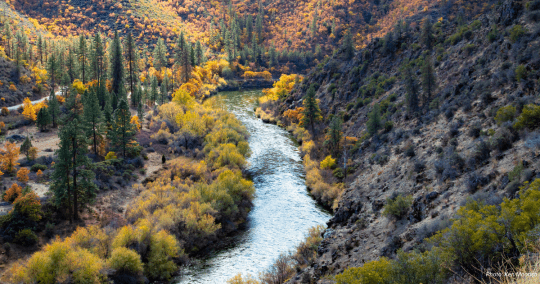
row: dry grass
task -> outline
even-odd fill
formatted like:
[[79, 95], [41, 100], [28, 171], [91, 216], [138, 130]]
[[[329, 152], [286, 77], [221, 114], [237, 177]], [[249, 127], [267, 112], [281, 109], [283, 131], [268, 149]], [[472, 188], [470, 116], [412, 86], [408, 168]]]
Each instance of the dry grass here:
[[526, 254], [522, 255], [519, 259], [519, 267], [515, 267], [511, 266], [500, 270], [502, 272], [492, 272], [488, 276], [488, 281], [481, 281], [481, 283], [490, 284], [494, 283], [497, 284], [533, 284], [540, 283], [540, 241]]

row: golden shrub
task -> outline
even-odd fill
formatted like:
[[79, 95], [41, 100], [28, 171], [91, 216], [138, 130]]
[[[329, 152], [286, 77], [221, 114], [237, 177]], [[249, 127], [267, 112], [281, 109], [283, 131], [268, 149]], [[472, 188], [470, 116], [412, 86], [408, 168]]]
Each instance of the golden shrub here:
[[28, 176], [29, 172], [30, 172], [28, 168], [23, 167], [22, 169], [21, 167], [17, 173], [17, 177], [20, 182], [24, 183], [28, 182], [29, 178]]

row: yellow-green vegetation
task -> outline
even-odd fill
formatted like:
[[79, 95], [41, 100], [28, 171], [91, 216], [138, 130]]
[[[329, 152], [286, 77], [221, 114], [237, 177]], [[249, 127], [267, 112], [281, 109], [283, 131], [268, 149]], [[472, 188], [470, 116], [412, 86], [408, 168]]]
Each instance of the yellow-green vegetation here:
[[530, 184], [526, 183], [520, 189], [520, 197], [512, 200], [506, 199], [499, 205], [486, 204], [481, 201], [470, 201], [463, 207], [459, 209], [456, 217], [450, 227], [438, 232], [432, 237], [425, 240], [432, 248], [422, 253], [415, 251], [409, 253], [399, 252], [396, 260], [383, 259], [366, 263], [363, 267], [349, 268], [343, 273], [335, 277], [338, 284], [375, 283], [441, 283], [445, 278], [446, 274], [457, 269], [464, 269], [473, 276], [479, 273], [478, 267], [493, 267], [497, 265], [502, 265], [502, 269], [510, 269], [514, 267], [504, 267], [505, 260], [518, 258], [525, 255], [534, 248], [533, 244], [538, 241], [536, 231], [540, 222], [540, 178]]
[[[63, 240], [57, 239], [40, 251], [31, 256], [29, 260], [20, 262], [10, 268], [9, 278], [4, 280], [11, 283], [59, 283], [70, 279], [75, 283], [103, 283], [121, 275], [137, 282], [143, 275], [154, 281], [169, 280], [178, 269], [177, 263], [189, 253], [198, 251], [222, 234], [235, 230], [237, 225], [244, 222], [250, 209], [254, 193], [253, 183], [243, 178], [241, 170], [246, 163], [245, 158], [250, 154], [246, 128], [231, 114], [219, 109], [212, 99], [200, 104], [181, 88], [175, 93], [173, 102], [160, 106], [160, 115], [153, 118], [154, 122], [163, 119], [176, 124], [178, 130], [171, 133], [163, 121], [161, 130], [168, 131], [171, 139], [200, 141], [204, 147], [196, 159], [181, 157], [169, 161], [168, 170], [163, 170], [157, 179], [143, 187], [139, 186], [140, 194], [130, 205], [126, 215], [129, 224], [116, 230], [94, 227], [80, 228], [71, 236]], [[33, 218], [40, 213], [27, 206], [19, 212]]]
[[329, 154], [322, 162], [321, 160], [320, 167], [322, 169], [331, 169], [335, 168], [336, 164], [336, 159], [332, 158], [331, 154], [330, 156]]
[[507, 106], [503, 107], [501, 107], [497, 112], [495, 118], [495, 120], [499, 125], [505, 122], [510, 121], [514, 119], [516, 113], [516, 109], [514, 106], [510, 105]]
[[304, 157], [304, 164], [306, 172], [306, 184], [310, 190], [311, 194], [320, 202], [326, 206], [330, 207], [334, 209], [337, 208], [340, 196], [344, 189], [343, 183], [331, 184], [327, 183], [324, 179], [321, 173], [322, 168], [321, 170], [318, 165], [321, 165], [314, 160], [313, 161], [308, 153]]
[[412, 204], [412, 195], [405, 196], [400, 194], [394, 197], [388, 198], [382, 214], [388, 217], [393, 217], [399, 219], [403, 217], [408, 211]]
[[527, 128], [531, 129], [535, 129], [539, 127], [540, 125], [540, 106], [534, 105], [535, 104], [531, 104], [524, 106], [522, 112], [518, 117], [516, 123], [514, 124], [514, 128], [519, 129]]

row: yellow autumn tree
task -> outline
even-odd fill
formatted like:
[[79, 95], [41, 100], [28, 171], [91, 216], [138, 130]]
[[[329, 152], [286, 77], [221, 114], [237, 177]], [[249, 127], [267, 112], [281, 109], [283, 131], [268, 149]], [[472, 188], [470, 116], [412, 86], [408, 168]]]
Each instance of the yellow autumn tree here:
[[28, 97], [24, 99], [23, 104], [23, 116], [28, 119], [34, 121], [36, 121], [37, 117], [36, 111], [29, 98]]
[[130, 121], [130, 123], [135, 125], [138, 131], [140, 131], [141, 127], [141, 123], [139, 121], [138, 116], [135, 115], [134, 117], [133, 115]]

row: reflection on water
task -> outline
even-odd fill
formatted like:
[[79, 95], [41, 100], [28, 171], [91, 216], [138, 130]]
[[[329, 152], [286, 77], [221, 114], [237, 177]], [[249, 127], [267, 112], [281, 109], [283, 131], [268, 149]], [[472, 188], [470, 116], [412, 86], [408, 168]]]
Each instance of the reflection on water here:
[[248, 159], [249, 165], [248, 170], [252, 176], [256, 191], [253, 210], [249, 213], [247, 230], [233, 240], [232, 244], [227, 248], [201, 260], [199, 264], [184, 270], [183, 276], [174, 282], [180, 283], [224, 283], [230, 278], [239, 273], [257, 275], [267, 269], [281, 253], [290, 251], [303, 240], [305, 235], [310, 227], [322, 224], [329, 220], [330, 214], [317, 206], [315, 201], [308, 195], [304, 182], [304, 173], [297, 145], [286, 131], [274, 125], [265, 124], [254, 115], [253, 109], [255, 105], [256, 98], [262, 95], [261, 91], [243, 91], [239, 92], [228, 92], [219, 94], [217, 99], [223, 103], [225, 108], [236, 115], [245, 126], [250, 134], [249, 142], [253, 155]]

